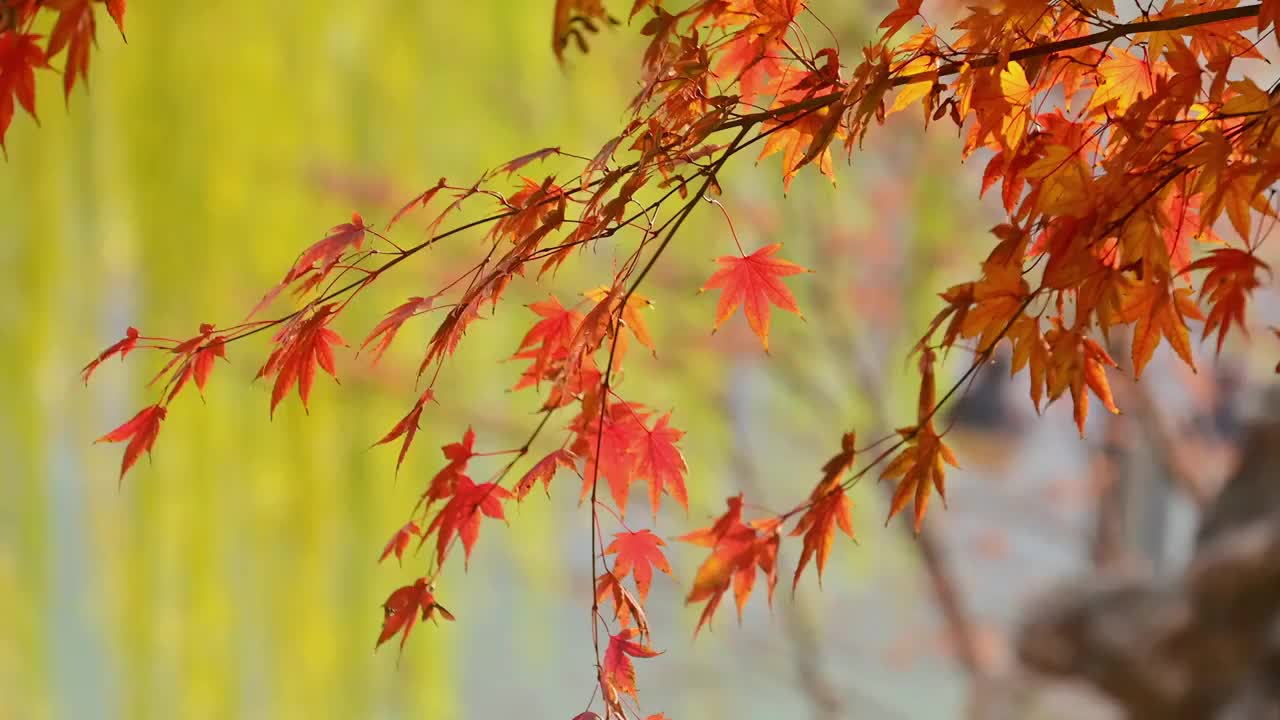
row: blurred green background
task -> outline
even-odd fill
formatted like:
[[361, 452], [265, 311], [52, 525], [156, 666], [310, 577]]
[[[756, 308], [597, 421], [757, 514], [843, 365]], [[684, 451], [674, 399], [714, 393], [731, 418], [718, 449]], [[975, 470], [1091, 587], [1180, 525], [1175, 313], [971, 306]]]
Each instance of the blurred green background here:
[[[38, 90], [41, 125], [17, 116], [0, 173], [0, 389], [0, 718], [572, 717], [592, 692], [586, 516], [576, 505], [577, 479], [561, 474], [548, 501], [537, 493], [510, 514], [510, 527], [487, 523], [468, 574], [452, 564], [438, 592], [459, 622], [417, 628], [399, 663], [393, 646], [372, 652], [385, 596], [421, 573], [426, 556], [378, 565], [374, 560], [442, 459], [438, 449], [474, 424], [484, 451], [517, 446], [534, 424], [537, 397], [511, 393], [519, 368], [505, 363], [534, 316], [518, 306], [547, 291], [521, 282], [496, 320], [480, 322], [443, 378], [406, 467], [393, 477], [394, 449], [368, 449], [413, 402], [413, 371], [434, 316], [408, 327], [378, 368], [348, 352], [340, 360], [341, 388], [321, 377], [307, 417], [292, 397], [268, 420], [268, 385], [250, 382], [267, 351], [262, 337], [235, 344], [215, 372], [205, 402], [189, 392], [171, 409], [151, 462], [142, 462], [118, 489], [119, 447], [90, 444], [154, 397], [145, 386], [159, 364], [144, 353], [104, 365], [86, 390], [78, 369], [133, 324], [149, 335], [187, 337], [203, 322], [237, 323], [305, 247], [356, 209], [376, 225], [443, 174], [459, 185], [517, 155], [548, 145], [591, 156], [625, 119], [643, 40], [626, 26], [593, 39], [593, 52], [558, 67], [550, 49], [551, 3], [400, 1], [130, 3], [126, 46], [102, 16], [86, 92], [78, 88], [64, 111], [58, 76], [45, 72]], [[838, 162], [838, 187], [806, 172], [783, 201], [776, 157], [753, 169], [749, 156], [731, 162], [725, 202], [748, 249], [785, 240], [787, 257], [822, 272], [793, 281], [808, 321], [776, 315], [770, 359], [762, 354], [738, 317], [712, 338], [713, 298], [695, 293], [733, 242], [718, 210], [702, 210], [646, 290], [660, 353], [652, 359], [635, 347], [623, 395], [674, 415], [692, 471], [690, 513], [663, 511], [656, 530], [668, 538], [706, 524], [740, 488], [766, 506], [783, 506], [806, 494], [846, 428], [870, 437], [912, 413], [905, 352], [937, 307], [933, 296], [981, 258], [990, 217], [975, 203], [977, 180], [955, 163], [955, 140], [946, 133], [922, 137], [915, 117], [875, 134], [852, 168]], [[656, 579], [649, 616], [663, 657], [639, 663], [643, 706], [676, 718], [817, 716], [951, 717], [963, 703], [964, 675], [944, 640], [913, 550], [898, 527], [882, 528], [882, 495], [861, 485], [855, 495], [861, 549], [840, 540], [821, 594], [809, 579], [771, 615], [757, 596], [742, 630], [724, 606], [711, 633], [690, 640], [697, 609], [684, 609], [678, 583]], [[404, 296], [431, 293], [480, 247], [473, 235], [405, 265], [346, 314], [337, 328], [354, 344]], [[552, 285], [563, 300], [600, 283], [614, 261], [611, 247], [576, 258]], [[834, 2], [822, 14], [848, 55], [882, 12]], [[677, 578], [687, 584], [701, 556], [694, 548], [671, 547]], [[1053, 552], [1025, 560], [1047, 576], [1079, 558], [1053, 563]], [[824, 677], [838, 712], [825, 715], [812, 677]], [[1004, 624], [1014, 603], [1002, 596], [983, 622]], [[409, 221], [393, 237], [412, 243], [424, 226]], [[1027, 478], [1073, 465], [1035, 461]], [[497, 467], [479, 461], [476, 479]]]

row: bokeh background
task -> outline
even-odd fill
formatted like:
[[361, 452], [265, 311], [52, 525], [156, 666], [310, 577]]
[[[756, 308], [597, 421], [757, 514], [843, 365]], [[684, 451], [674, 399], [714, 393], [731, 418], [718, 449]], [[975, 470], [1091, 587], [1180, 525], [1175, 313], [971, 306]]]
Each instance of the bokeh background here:
[[[127, 45], [102, 21], [88, 82], [63, 108], [59, 78], [47, 72], [38, 86], [40, 124], [16, 117], [0, 181], [0, 597], [0, 718], [568, 718], [583, 710], [592, 690], [586, 518], [569, 475], [485, 529], [467, 574], [456, 564], [442, 578], [439, 595], [459, 622], [418, 628], [398, 662], [394, 647], [372, 652], [386, 593], [417, 576], [426, 558], [377, 564], [381, 547], [442, 461], [438, 448], [475, 426], [483, 450], [517, 446], [535, 423], [536, 396], [512, 392], [519, 366], [506, 362], [533, 317], [514, 303], [467, 335], [403, 471], [393, 475], [394, 449], [368, 449], [413, 402], [413, 370], [431, 322], [408, 327], [380, 366], [344, 353], [339, 386], [321, 378], [308, 416], [292, 398], [268, 420], [268, 386], [251, 381], [267, 350], [259, 339], [232, 345], [204, 400], [189, 392], [172, 408], [154, 455], [117, 486], [120, 447], [90, 444], [154, 397], [144, 385], [159, 367], [146, 354], [105, 365], [86, 389], [78, 369], [133, 324], [152, 336], [189, 337], [200, 322], [238, 322], [304, 247], [356, 209], [375, 224], [442, 175], [461, 184], [509, 158], [549, 145], [591, 156], [625, 117], [642, 45], [634, 27], [605, 32], [561, 68], [550, 53], [550, 2], [196, 2], [130, 3]], [[821, 592], [810, 577], [770, 610], [755, 597], [740, 628], [727, 607], [695, 643], [696, 610], [681, 603], [700, 552], [671, 544], [677, 582], [658, 577], [649, 606], [660, 658], [638, 663], [644, 708], [676, 718], [962, 718], [972, 703], [975, 674], [1018, 678], [1020, 717], [1080, 717], [1084, 693], [1020, 676], [1008, 643], [1025, 607], [1063, 578], [1099, 568], [1117, 553], [1155, 573], [1186, 555], [1195, 514], [1168, 481], [1143, 482], [1128, 531], [1108, 540], [1099, 534], [1106, 503], [1097, 449], [1127, 432], [1095, 416], [1088, 441], [1076, 440], [1065, 404], [1035, 418], [1020, 382], [985, 372], [956, 421], [963, 469], [950, 484], [951, 508], [931, 511], [926, 538], [913, 540], [899, 522], [884, 528], [885, 493], [868, 481], [856, 489], [858, 545], [839, 539]], [[978, 168], [959, 165], [955, 131], [920, 132], [919, 118], [901, 117], [874, 133], [835, 186], [806, 172], [783, 199], [776, 157], [755, 168], [746, 156], [730, 164], [724, 200], [744, 246], [786, 241], [788, 258], [821, 271], [792, 282], [807, 318], [775, 317], [771, 357], [762, 354], [739, 317], [712, 337], [713, 298], [695, 293], [733, 243], [722, 214], [708, 205], [647, 287], [659, 355], [634, 355], [624, 393], [676, 417], [691, 470], [689, 514], [665, 507], [655, 526], [668, 539], [707, 523], [739, 489], [766, 506], [784, 506], [809, 490], [846, 428], [871, 438], [910, 418], [913, 388], [904, 354], [936, 309], [936, 292], [973, 271], [997, 215], [978, 198]], [[1236, 405], [1218, 378], [1245, 386], [1268, 371], [1270, 348], [1232, 347], [1220, 366], [1205, 352], [1200, 376], [1184, 373], [1162, 352], [1142, 385], [1113, 379], [1196, 455], [1207, 478], [1230, 469]], [[455, 274], [480, 245], [466, 236], [386, 277], [338, 329], [357, 343], [385, 310]], [[888, 7], [824, 2], [820, 13], [849, 54]], [[563, 299], [593, 286], [614, 260], [604, 246], [572, 263], [551, 285]], [[1160, 442], [1130, 428], [1131, 442], [1154, 447], [1132, 473], [1161, 474]], [[529, 282], [513, 287], [513, 301], [535, 301], [547, 291]], [[1258, 327], [1275, 313], [1273, 298], [1261, 297]], [[1137, 508], [1158, 508], [1159, 529], [1147, 525]], [[412, 241], [424, 228], [409, 222], [394, 237]]]

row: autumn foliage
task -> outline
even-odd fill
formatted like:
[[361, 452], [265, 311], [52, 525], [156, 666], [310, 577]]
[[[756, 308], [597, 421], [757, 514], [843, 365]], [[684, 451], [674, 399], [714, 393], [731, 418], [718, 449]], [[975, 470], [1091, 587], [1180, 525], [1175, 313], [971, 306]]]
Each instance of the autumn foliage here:
[[[642, 85], [623, 128], [569, 176], [523, 176], [548, 157], [576, 158], [558, 148], [539, 149], [464, 183], [441, 178], [405, 204], [380, 231], [357, 213], [305, 248], [247, 322], [221, 327], [205, 323], [189, 338], [146, 337], [132, 328], [84, 369], [85, 381], [108, 358], [157, 351], [164, 361], [155, 381], [156, 401], [100, 440], [126, 443], [120, 477], [153, 448], [174, 397], [193, 385], [202, 393], [231, 344], [261, 333], [271, 344], [256, 375], [272, 385], [268, 415], [295, 389], [305, 408], [318, 370], [336, 378], [335, 353], [361, 351], [375, 364], [407, 323], [430, 322], [434, 330], [418, 365], [419, 389], [405, 415], [368, 441], [394, 446], [399, 469], [455, 352], [474, 323], [500, 315], [529, 328], [514, 351], [510, 387], [536, 397], [542, 415], [520, 447], [496, 449], [467, 429], [383, 548], [382, 561], [430, 543], [417, 579], [388, 596], [378, 645], [400, 633], [402, 646], [417, 621], [454, 617], [438, 603], [435, 589], [460, 540], [464, 567], [483, 530], [504, 522], [511, 502], [526, 502], [534, 488], [561, 491], [556, 477], [576, 475], [591, 532], [594, 582], [590, 623], [603, 716], [638, 716], [635, 660], [655, 657], [645, 606], [655, 575], [674, 575], [661, 535], [633, 524], [654, 520], [664, 497], [687, 510], [687, 486], [698, 478], [681, 453], [679, 410], [654, 409], [626, 379], [627, 359], [656, 347], [644, 319], [655, 309], [640, 290], [693, 211], [720, 193], [719, 170], [734, 156], [765, 161], [787, 185], [808, 166], [830, 178], [892, 114], [909, 113], [962, 134], [964, 157], [983, 163], [982, 187], [1006, 216], [992, 231], [992, 250], [970, 280], [941, 291], [938, 311], [913, 350], [920, 378], [916, 416], [892, 436], [859, 446], [853, 431], [833, 438], [834, 456], [814, 469], [811, 489], [780, 515], [758, 510], [741, 495], [729, 497], [724, 515], [678, 539], [706, 550], [685, 598], [703, 608], [694, 633], [710, 623], [730, 591], [739, 614], [760, 583], [770, 603], [787, 554], [797, 555], [793, 588], [811, 565], [819, 579], [838, 535], [854, 536], [848, 489], [871, 471], [895, 487], [889, 518], [909, 507], [918, 530], [933, 496], [945, 500], [947, 467], [959, 464], [936, 414], [1001, 344], [1011, 349], [1013, 371], [1029, 376], [1030, 398], [1037, 410], [1069, 394], [1081, 434], [1091, 407], [1118, 413], [1109, 382], [1121, 363], [1107, 351], [1107, 338], [1130, 337], [1126, 366], [1137, 377], [1163, 344], [1190, 365], [1194, 328], [1217, 345], [1247, 325], [1249, 297], [1270, 275], [1255, 252], [1276, 220], [1271, 189], [1280, 175], [1280, 115], [1276, 91], [1250, 79], [1259, 44], [1273, 39], [1280, 1], [1170, 1], [1126, 15], [1109, 0], [984, 2], [962, 11], [948, 29], [931, 23], [917, 0], [899, 0], [872, 43], [854, 53], [821, 46], [820, 2], [799, 0], [557, 0], [553, 11], [555, 55], [588, 50], [587, 37], [627, 18], [648, 41], [639, 69]], [[17, 103], [34, 116], [33, 74], [61, 55], [66, 92], [86, 74], [96, 21], [89, 0], [10, 1], [0, 29], [0, 140]], [[739, 309], [766, 352], [776, 310], [803, 317], [790, 288], [806, 279], [779, 245], [744, 249], [727, 230], [717, 268], [704, 280], [709, 330], [731, 322]], [[477, 258], [459, 280], [393, 307], [351, 347], [334, 329], [364, 289], [429, 246], [472, 236]], [[555, 271], [589, 248], [614, 252], [614, 272], [590, 287], [558, 288]], [[517, 277], [546, 287], [546, 298], [522, 309], [508, 307], [503, 294]], [[969, 350], [969, 370], [941, 388], [937, 365], [952, 350]], [[480, 453], [508, 458], [498, 473], [477, 481], [468, 462]], [[410, 217], [424, 215], [425, 234], [394, 242], [388, 234]], [[557, 433], [561, 443], [550, 455], [529, 457], [533, 441], [545, 433]], [[477, 205], [491, 211], [481, 222], [449, 223]], [[41, 14], [55, 23], [47, 40], [28, 31]], [[124, 1], [102, 3], [122, 30]], [[635, 485], [645, 486], [648, 513], [632, 505]], [[291, 309], [262, 320], [286, 296]]]

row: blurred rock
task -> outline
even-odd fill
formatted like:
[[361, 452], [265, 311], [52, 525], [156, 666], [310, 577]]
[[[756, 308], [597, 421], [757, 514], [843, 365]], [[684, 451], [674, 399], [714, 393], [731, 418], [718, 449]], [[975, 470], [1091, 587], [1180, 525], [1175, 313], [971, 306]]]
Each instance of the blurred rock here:
[[1089, 682], [1118, 703], [1132, 720], [1280, 720], [1280, 392], [1272, 392], [1265, 411], [1249, 425], [1240, 465], [1201, 519], [1194, 556], [1182, 574], [1160, 582], [1141, 577], [1090, 578], [1070, 584], [1035, 606], [1028, 614], [1015, 642], [1021, 662], [1039, 673]]

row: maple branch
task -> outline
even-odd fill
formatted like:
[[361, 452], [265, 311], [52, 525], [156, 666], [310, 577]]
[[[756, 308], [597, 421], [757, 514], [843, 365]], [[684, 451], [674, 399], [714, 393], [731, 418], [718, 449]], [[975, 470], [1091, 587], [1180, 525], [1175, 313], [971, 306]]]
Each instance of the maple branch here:
[[[1006, 61], [1017, 61], [1040, 57], [1109, 42], [1134, 34], [1176, 30], [1257, 16], [1262, 4], [1251, 5], [1161, 19], [1140, 21], [1119, 25], [1089, 35], [1022, 48], [1008, 53]], [[725, 130], [746, 125], [752, 125], [797, 111], [814, 110], [829, 106], [845, 97], [846, 93], [840, 92], [813, 97], [787, 105], [742, 116], [718, 126], [716, 130]], [[934, 70], [893, 77], [888, 82], [890, 88], [928, 81], [957, 74], [965, 68], [985, 68], [997, 66], [1005, 55], [994, 54], [981, 56], [971, 60], [950, 62]]]
[[[1118, 25], [1093, 34], [1029, 47], [1013, 51], [1007, 57], [1007, 61], [1018, 61], [1086, 47], [1102, 43], [1108, 43], [1133, 34], [1176, 30], [1256, 16], [1262, 8], [1261, 4], [1257, 4], [1161, 19], [1140, 21]], [[1003, 56], [998, 53], [969, 61], [948, 63], [933, 71], [900, 76], [891, 80], [891, 86], [904, 85], [959, 73], [966, 66], [973, 68], [995, 67], [1000, 63]]]
[[597, 675], [602, 678], [603, 670], [600, 657], [598, 622], [600, 618], [599, 601], [594, 584], [597, 573], [597, 561], [603, 562], [602, 553], [597, 553], [598, 525], [598, 486], [605, 417], [608, 407], [612, 376], [618, 341], [622, 334], [618, 325], [630, 299], [655, 265], [682, 225], [715, 180], [717, 174], [729, 157], [736, 153], [742, 140], [750, 132], [750, 127], [744, 127], [712, 166], [701, 172], [704, 177], [702, 185], [674, 216], [665, 236], [647, 262], [632, 281], [618, 305], [618, 317], [614, 319], [616, 329], [612, 339], [601, 384], [601, 400], [596, 441], [595, 461], [592, 465], [591, 490], [591, 531], [592, 597], [591, 622], [593, 645], [596, 655]]
[[[490, 482], [490, 486], [479, 499], [471, 510], [472, 515], [479, 512], [482, 504], [502, 482], [510, 472], [517, 462], [528, 454], [532, 445], [536, 440], [557, 408], [552, 408], [540, 411], [542, 418], [521, 446], [514, 450], [515, 455], [494, 477]], [[443, 569], [443, 563], [437, 563], [434, 571], [429, 574], [428, 583], [432, 583]], [[461, 536], [460, 532], [454, 536], [446, 547], [445, 553], [446, 557]], [[437, 555], [433, 553], [431, 557], [431, 562], [435, 562]]]
[[[951, 574], [941, 542], [936, 536], [931, 526], [922, 525], [915, 537], [917, 547], [935, 596], [937, 604], [947, 626], [962, 665], [976, 686], [980, 683], [984, 672], [979, 655], [976, 632], [961, 591]], [[876, 381], [861, 352], [854, 351], [853, 361], [861, 391], [872, 400], [872, 422], [879, 427], [890, 425], [888, 403], [882, 391], [883, 384]], [[976, 359], [970, 370], [984, 364], [1000, 340], [996, 340], [986, 354]], [[902, 522], [902, 526], [909, 534], [912, 527]], [[893, 488], [885, 486], [886, 491], [892, 496]]]

